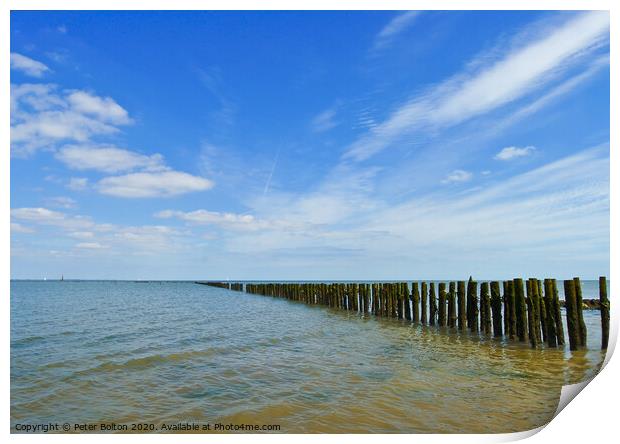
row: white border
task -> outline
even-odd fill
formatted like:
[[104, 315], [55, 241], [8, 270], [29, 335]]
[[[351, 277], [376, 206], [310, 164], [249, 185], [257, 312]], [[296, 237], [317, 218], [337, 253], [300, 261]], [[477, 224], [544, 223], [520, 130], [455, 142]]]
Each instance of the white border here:
[[[72, 10], [76, 9], [89, 10], [122, 9], [127, 10], [232, 10], [236, 9], [301, 10], [425, 10], [588, 10], [592, 9], [611, 10], [611, 78], [617, 80], [617, 54], [618, 40], [616, 31], [618, 2], [573, 0], [523, 0], [519, 1], [461, 0], [410, 1], [396, 0], [300, 0], [292, 1], [276, 0], [260, 1], [238, 0], [217, 1], [177, 0], [173, 1], [157, 0], [22, 0], [1, 1], [0, 36], [0, 61], [0, 93], [3, 101], [0, 109], [4, 130], [0, 132], [4, 156], [0, 164], [0, 205], [4, 213], [0, 225], [1, 259], [3, 302], [1, 306], [3, 323], [2, 342], [3, 359], [2, 372], [3, 415], [2, 430], [4, 436], [10, 434], [10, 351], [9, 347], [10, 279], [10, 234], [9, 213], [10, 141], [9, 96], [10, 10]], [[606, 367], [580, 395], [576, 402], [571, 402], [547, 427], [530, 438], [530, 442], [569, 441], [607, 442], [618, 430], [618, 422], [614, 415], [617, 405], [619, 365], [617, 359], [609, 362], [617, 337], [618, 317], [612, 308], [610, 344]], [[320, 440], [326, 443], [342, 441], [345, 436], [337, 435], [264, 435], [88, 435], [9, 435], [10, 440], [24, 442], [43, 441], [57, 443], [90, 441], [143, 442], [183, 441], [188, 442], [221, 441], [230, 442], [288, 442], [292, 439], [301, 442]], [[362, 443], [380, 439], [395, 442], [464, 442], [469, 443], [510, 441], [531, 436], [535, 431], [516, 434], [496, 435], [355, 435], [350, 438]], [[611, 226], [619, 226], [618, 206], [614, 204], [618, 182], [617, 132], [612, 124], [610, 130], [611, 162]], [[619, 287], [615, 271], [618, 264], [618, 235], [611, 229], [611, 287], [609, 293], [618, 294]], [[611, 81], [611, 122], [618, 122], [617, 104], [618, 94], [617, 82]]]

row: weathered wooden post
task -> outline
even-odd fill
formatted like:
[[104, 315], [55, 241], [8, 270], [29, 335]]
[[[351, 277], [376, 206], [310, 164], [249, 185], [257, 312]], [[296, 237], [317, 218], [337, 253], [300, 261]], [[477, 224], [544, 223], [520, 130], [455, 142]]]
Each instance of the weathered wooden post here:
[[523, 281], [521, 278], [515, 278], [513, 282], [515, 293], [516, 322], [516, 331], [519, 341], [524, 342], [526, 341], [527, 333], [527, 313], [526, 304], [524, 292]]
[[420, 299], [419, 286], [418, 282], [412, 282], [412, 319], [414, 323], [420, 323]]
[[514, 340], [517, 334], [517, 326], [516, 305], [516, 301], [514, 281], [507, 281], [507, 289], [508, 293], [507, 295], [508, 299], [509, 311], [509, 338]]
[[576, 304], [577, 304], [575, 288], [575, 284], [573, 280], [564, 280], [564, 290], [565, 304], [567, 319], [567, 324], [570, 346], [570, 350], [578, 350], [580, 342], [579, 331], [579, 322]]
[[554, 303], [554, 296], [553, 287], [551, 279], [544, 279], [545, 301], [546, 316], [546, 320], [547, 342], [548, 346], [553, 348], [557, 347], [556, 326], [555, 318]]
[[564, 345], [565, 341], [564, 330], [562, 320], [561, 310], [559, 296], [557, 288], [557, 283], [555, 279], [552, 279], [551, 281], [554, 299], [553, 309], [554, 311], [554, 318], [556, 325], [557, 345]]
[[481, 285], [481, 302], [480, 300], [481, 308], [481, 326], [485, 334], [490, 334], [491, 332], [492, 321], [491, 314], [491, 302], [489, 294], [489, 283], [484, 281]]
[[448, 302], [448, 326], [452, 328], [456, 327], [457, 318], [456, 305], [456, 283], [452, 280], [449, 285]]
[[491, 295], [490, 299], [490, 303], [492, 311], [492, 315], [493, 333], [494, 337], [502, 337], [502, 299], [501, 299], [499, 283], [498, 281], [492, 281], [490, 285]]
[[431, 281], [430, 285], [429, 294], [430, 307], [429, 320], [429, 325], [434, 325], [436, 320], [437, 314], [437, 304], [435, 288], [435, 283]]
[[580, 346], [586, 347], [587, 343], [587, 328], [583, 316], [583, 303], [582, 292], [579, 278], [577, 277], [573, 278], [575, 288], [576, 296], [576, 307], [577, 311], [579, 332]]
[[410, 302], [410, 295], [408, 287], [408, 285], [405, 281], [402, 285], [403, 296], [405, 309], [405, 317], [408, 321], [412, 321], [412, 316]]
[[479, 317], [478, 301], [477, 286], [477, 282], [472, 280], [471, 276], [468, 284], [467, 295], [470, 302], [470, 320], [468, 320], [469, 325], [472, 332], [479, 332]]
[[609, 300], [607, 296], [607, 291], [606, 278], [602, 275], [599, 279], [599, 296], [601, 316], [602, 338], [602, 349], [606, 350], [608, 346], [610, 317], [610, 304]]
[[439, 283], [438, 292], [439, 301], [438, 318], [438, 322], [439, 326], [446, 326], [446, 284], [442, 282], [443, 283]]
[[508, 335], [509, 329], [510, 313], [509, 300], [507, 296], [508, 292], [507, 288], [508, 284], [507, 280], [502, 282], [503, 288], [503, 306], [504, 312], [503, 310], [504, 316], [504, 331], [506, 335]]
[[467, 317], [466, 304], [465, 281], [458, 281], [457, 288], [458, 315], [458, 330], [466, 330], [466, 321]]
[[421, 289], [421, 323], [426, 325], [427, 321], [427, 307], [428, 289], [427, 284], [426, 282], [422, 282]]
[[537, 279], [538, 294], [539, 300], [539, 310], [540, 322], [542, 334], [542, 343], [547, 343], [547, 313], [544, 294], [543, 289], [542, 281], [539, 279]]
[[526, 300], [527, 310], [527, 318], [529, 334], [529, 337], [532, 348], [537, 348], [537, 337], [535, 333], [535, 303], [533, 295], [533, 280], [529, 278], [526, 282], [527, 296]]
[[542, 339], [541, 334], [541, 324], [540, 303], [540, 299], [542, 299], [542, 295], [539, 291], [539, 283], [538, 279], [533, 278], [532, 281], [533, 308], [534, 318], [534, 330], [536, 337], [537, 344], [540, 344]]

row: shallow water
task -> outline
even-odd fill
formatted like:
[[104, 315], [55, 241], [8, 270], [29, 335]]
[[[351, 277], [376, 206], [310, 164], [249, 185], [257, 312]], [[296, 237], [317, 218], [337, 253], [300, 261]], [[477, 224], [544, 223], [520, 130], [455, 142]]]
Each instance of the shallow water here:
[[190, 421], [200, 423], [277, 424], [284, 433], [325, 432], [407, 433], [426, 432], [506, 432], [527, 430], [548, 423], [556, 409], [561, 386], [594, 376], [605, 356], [600, 350], [600, 311], [583, 311], [588, 328], [588, 349], [572, 353], [568, 350], [532, 350], [526, 345], [505, 342], [480, 336], [415, 325], [283, 300], [183, 282], [175, 283], [12, 281], [11, 286], [11, 425], [54, 422], [131, 424], [139, 421], [158, 425]]

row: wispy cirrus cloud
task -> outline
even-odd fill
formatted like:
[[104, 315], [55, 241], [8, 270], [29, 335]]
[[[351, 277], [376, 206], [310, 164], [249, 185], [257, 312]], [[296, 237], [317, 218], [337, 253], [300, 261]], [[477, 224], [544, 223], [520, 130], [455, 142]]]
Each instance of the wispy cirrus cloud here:
[[317, 133], [325, 132], [337, 126], [338, 123], [336, 122], [335, 117], [337, 112], [335, 107], [331, 107], [321, 112], [314, 117], [311, 122], [311, 126], [313, 131]]
[[510, 103], [541, 87], [572, 66], [575, 61], [590, 53], [608, 40], [609, 13], [604, 11], [581, 13], [559, 25], [507, 52], [503, 57], [469, 63], [475, 68], [460, 73], [414, 97], [392, 112], [390, 116], [352, 144], [345, 152], [344, 158], [362, 161], [381, 151], [403, 136], [424, 129], [430, 130], [455, 125]]
[[375, 53], [390, 45], [390, 44], [397, 36], [403, 32], [410, 26], [411, 26], [420, 14], [420, 11], [408, 11], [400, 13], [387, 23], [376, 36], [370, 52]]
[[45, 74], [51, 71], [49, 67], [43, 63], [18, 53], [10, 53], [10, 65], [11, 69], [23, 72], [25, 74], [31, 77], [40, 78]]

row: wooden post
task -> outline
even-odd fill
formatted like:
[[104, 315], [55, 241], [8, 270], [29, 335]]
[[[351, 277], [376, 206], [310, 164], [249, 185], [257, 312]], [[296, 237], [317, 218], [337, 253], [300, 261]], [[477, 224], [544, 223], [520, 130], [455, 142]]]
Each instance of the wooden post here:
[[609, 333], [610, 321], [610, 304], [609, 300], [607, 296], [607, 291], [606, 278], [602, 275], [599, 279], [599, 295], [601, 316], [602, 338], [602, 343], [601, 347], [606, 350], [608, 346]]
[[492, 315], [493, 333], [494, 337], [502, 337], [502, 299], [501, 299], [499, 283], [498, 281], [493, 281], [490, 285], [491, 295], [490, 299], [490, 303], [492, 311]]
[[436, 321], [437, 313], [437, 304], [435, 288], [435, 283], [431, 281], [430, 285], [429, 294], [430, 309], [429, 318], [429, 325], [434, 325]]
[[420, 323], [420, 299], [419, 286], [418, 282], [412, 282], [412, 319], [414, 323]]
[[579, 332], [580, 346], [585, 347], [587, 344], [587, 330], [585, 322], [583, 316], [583, 303], [582, 292], [579, 278], [576, 277], [573, 279], [575, 288], [576, 296], [576, 307], [578, 319]]
[[458, 326], [459, 330], [466, 330], [466, 321], [467, 317], [466, 304], [465, 281], [458, 281], [457, 290], [458, 314]]
[[567, 319], [567, 324], [570, 346], [570, 350], [578, 350], [580, 342], [579, 331], [579, 322], [576, 304], [577, 304], [575, 288], [575, 284], [573, 280], [564, 280], [564, 290], [565, 304]]
[[557, 345], [565, 345], [565, 339], [561, 313], [560, 302], [557, 287], [557, 283], [555, 279], [552, 279], [551, 281], [553, 292], [554, 301], [553, 306], [554, 314], [554, 318], [556, 325]]
[[408, 285], [405, 281], [405, 283], [402, 283], [402, 288], [404, 303], [405, 317], [408, 321], [412, 321], [412, 316], [410, 302], [410, 295], [408, 287]]
[[428, 289], [427, 284], [426, 282], [422, 282], [421, 289], [421, 323], [426, 325], [427, 321], [427, 307]]
[[489, 282], [485, 282], [481, 284], [481, 299], [480, 303], [481, 307], [481, 326], [485, 334], [491, 334], [492, 319], [491, 316], [491, 302], [489, 294]]
[[542, 283], [541, 279], [537, 279], [538, 294], [539, 300], [539, 310], [540, 322], [542, 334], [542, 343], [547, 343], [547, 313], [544, 295]]
[[517, 334], [517, 328], [516, 305], [516, 301], [514, 281], [508, 281], [507, 286], [508, 293], [509, 315], [509, 338], [514, 340]]
[[504, 331], [506, 335], [508, 335], [509, 329], [510, 312], [508, 295], [508, 291], [507, 288], [508, 284], [507, 280], [502, 282], [503, 288], [503, 298], [504, 327]]
[[527, 308], [527, 317], [529, 336], [530, 341], [532, 348], [537, 348], [537, 337], [535, 333], [535, 303], [533, 295], [533, 280], [529, 278], [526, 282], [527, 294], [526, 302]]
[[438, 325], [444, 327], [442, 326], [446, 326], [446, 284], [442, 282], [443, 283], [439, 283], [438, 295], [439, 299], [438, 318]]
[[468, 320], [469, 325], [472, 332], [479, 332], [479, 317], [478, 301], [477, 286], [477, 282], [472, 280], [471, 277], [468, 283], [468, 291], [467, 289], [468, 300], [470, 300], [470, 320]]
[[546, 341], [549, 347], [555, 348], [557, 345], [556, 328], [554, 306], [554, 297], [553, 288], [552, 284], [551, 279], [544, 279], [545, 302], [546, 318], [546, 330], [547, 334]]
[[532, 278], [533, 311], [534, 315], [534, 331], [536, 338], [537, 344], [540, 344], [542, 339], [541, 334], [541, 323], [540, 304], [540, 300], [542, 296], [539, 292], [539, 282], [536, 278]]
[[456, 327], [457, 318], [456, 303], [456, 283], [452, 281], [449, 285], [448, 302], [448, 326], [452, 328]]
[[527, 333], [527, 314], [525, 297], [524, 293], [523, 280], [520, 278], [515, 278], [513, 282], [515, 293], [516, 324], [516, 331], [519, 341], [524, 342], [526, 341]]

